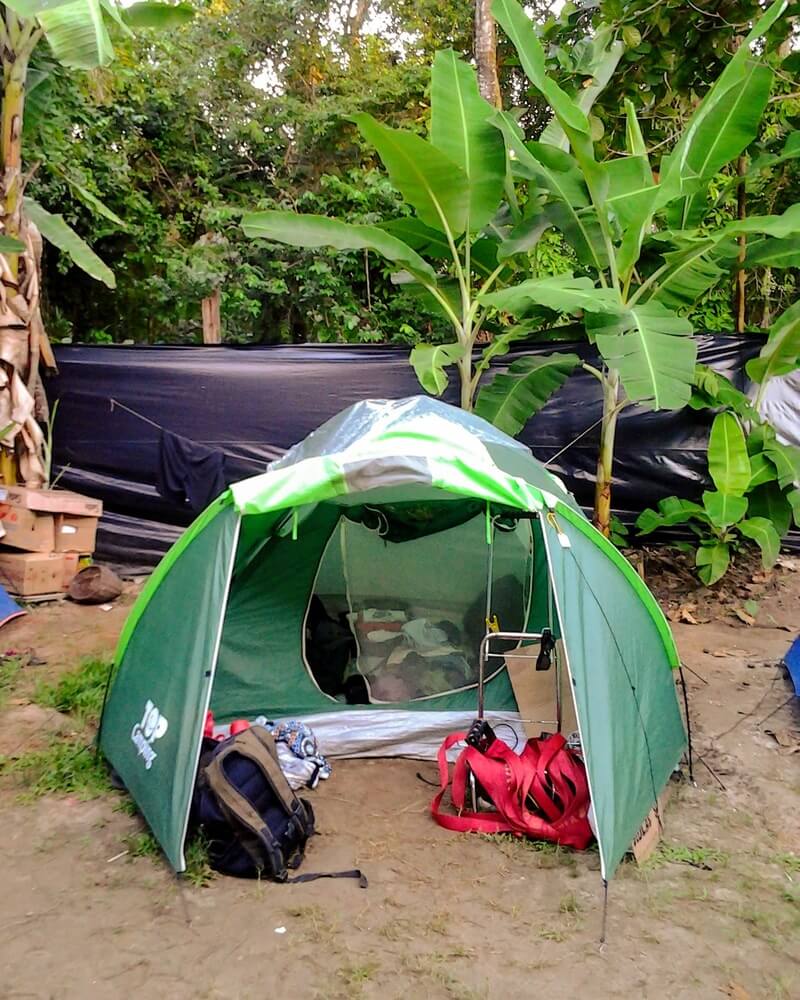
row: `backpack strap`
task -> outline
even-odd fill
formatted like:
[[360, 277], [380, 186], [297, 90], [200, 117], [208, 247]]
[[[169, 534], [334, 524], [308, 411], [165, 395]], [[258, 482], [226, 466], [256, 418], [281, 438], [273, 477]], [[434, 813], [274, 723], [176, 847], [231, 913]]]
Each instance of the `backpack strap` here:
[[302, 883], [309, 882], [324, 878], [331, 878], [335, 879], [344, 878], [357, 878], [359, 881], [359, 886], [364, 889], [368, 888], [368, 880], [365, 874], [359, 869], [348, 870], [335, 872], [313, 873], [305, 873], [301, 875], [284, 879], [288, 883]]

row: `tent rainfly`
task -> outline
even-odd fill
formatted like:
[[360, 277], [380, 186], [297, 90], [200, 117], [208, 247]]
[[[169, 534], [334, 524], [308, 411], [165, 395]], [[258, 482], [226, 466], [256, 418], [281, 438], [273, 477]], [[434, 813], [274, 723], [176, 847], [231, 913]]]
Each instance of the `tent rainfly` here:
[[[184, 845], [206, 711], [222, 724], [237, 718], [302, 718], [313, 726], [328, 756], [433, 756], [443, 735], [466, 727], [476, 714], [479, 641], [495, 616], [502, 630], [538, 634], [549, 627], [557, 641], [557, 700], [579, 734], [587, 766], [603, 879], [610, 878], [682, 756], [686, 741], [672, 674], [679, 658], [668, 624], [644, 582], [616, 548], [595, 529], [566, 490], [523, 446], [479, 418], [425, 396], [400, 400], [358, 402], [324, 424], [260, 475], [232, 485], [188, 528], [153, 573], [127, 620], [115, 657], [115, 674], [101, 723], [100, 746], [140, 808], [176, 871], [185, 870]], [[522, 731], [510, 666], [500, 657], [486, 674], [485, 713], [491, 723]]]

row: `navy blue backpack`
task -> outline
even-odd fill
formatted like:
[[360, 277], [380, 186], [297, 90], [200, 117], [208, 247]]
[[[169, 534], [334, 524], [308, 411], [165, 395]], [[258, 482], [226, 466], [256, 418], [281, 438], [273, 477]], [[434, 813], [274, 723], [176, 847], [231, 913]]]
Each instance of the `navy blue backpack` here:
[[210, 865], [219, 872], [239, 877], [266, 878], [282, 882], [305, 882], [324, 877], [339, 878], [347, 877], [358, 878], [363, 888], [367, 880], [359, 870], [329, 873], [312, 873], [289, 878], [289, 871], [298, 868], [303, 860], [307, 841], [314, 833], [314, 812], [309, 802], [296, 797], [281, 770], [272, 735], [262, 726], [253, 726], [221, 742], [207, 741], [201, 758], [193, 804], [193, 821], [207, 839]]

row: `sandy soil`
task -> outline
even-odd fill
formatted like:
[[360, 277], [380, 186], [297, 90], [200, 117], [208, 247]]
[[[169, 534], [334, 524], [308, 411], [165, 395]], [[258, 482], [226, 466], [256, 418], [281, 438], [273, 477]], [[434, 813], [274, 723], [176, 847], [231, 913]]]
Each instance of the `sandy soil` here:
[[[432, 790], [415, 777], [418, 770], [433, 778], [433, 764], [403, 761], [337, 763], [332, 779], [313, 795], [321, 832], [308, 851], [307, 871], [362, 866], [371, 881], [366, 892], [349, 880], [286, 887], [218, 878], [205, 889], [178, 883], [157, 858], [119, 856], [140, 821], [117, 809], [113, 797], [85, 802], [65, 796], [20, 803], [18, 790], [0, 786], [4, 850], [0, 918], [0, 997], [257, 997], [273, 994], [326, 998], [520, 998], [547, 997], [800, 998], [800, 755], [779, 746], [800, 730], [800, 710], [778, 661], [800, 624], [800, 572], [785, 568], [763, 587], [755, 625], [744, 624], [728, 604], [700, 594], [702, 624], [681, 622], [682, 595], [664, 592], [688, 675], [696, 744], [707, 765], [696, 764], [696, 785], [678, 786], [667, 810], [666, 851], [648, 868], [624, 863], [610, 886], [607, 945], [600, 947], [602, 900], [597, 853], [576, 854], [537, 849], [534, 845], [452, 835], [436, 827], [426, 811]], [[0, 719], [6, 754], [69, 722], [28, 703], [37, 676], [54, 676], [88, 655], [109, 655], [133, 595], [127, 593], [111, 612], [68, 605], [42, 607], [0, 632], [0, 649], [32, 649], [46, 664], [26, 667]]]

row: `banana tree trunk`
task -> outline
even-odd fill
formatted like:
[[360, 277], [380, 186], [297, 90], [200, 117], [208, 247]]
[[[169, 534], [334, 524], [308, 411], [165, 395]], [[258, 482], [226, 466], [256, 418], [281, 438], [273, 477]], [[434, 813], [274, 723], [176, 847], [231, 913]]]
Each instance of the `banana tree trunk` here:
[[460, 359], [458, 363], [458, 367], [460, 383], [460, 402], [461, 408], [471, 413], [473, 409], [473, 398], [474, 392], [472, 366], [471, 350], [468, 350], [464, 358]]
[[605, 537], [610, 537], [611, 515], [611, 495], [615, 436], [618, 417], [619, 374], [613, 370], [608, 372], [603, 381], [603, 414], [597, 468], [593, 524]]
[[474, 46], [480, 94], [494, 107], [501, 108], [502, 103], [497, 64], [497, 50], [496, 25], [491, 10], [492, 0], [475, 0]]
[[[7, 484], [21, 480], [30, 486], [42, 486], [45, 480], [43, 435], [36, 418], [46, 419], [46, 413], [37, 411], [34, 395], [39, 376], [40, 340], [43, 336], [39, 299], [41, 242], [35, 227], [26, 225], [23, 211], [22, 132], [28, 58], [36, 37], [36, 29], [16, 20], [13, 28], [20, 47], [16, 52], [4, 47], [2, 56], [4, 88], [0, 108], [0, 199], [2, 230], [5, 235], [19, 239], [26, 247], [25, 253], [0, 255], [0, 426], [11, 428], [0, 441], [0, 473]], [[35, 393], [40, 400], [44, 393]]]

